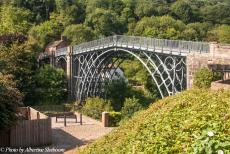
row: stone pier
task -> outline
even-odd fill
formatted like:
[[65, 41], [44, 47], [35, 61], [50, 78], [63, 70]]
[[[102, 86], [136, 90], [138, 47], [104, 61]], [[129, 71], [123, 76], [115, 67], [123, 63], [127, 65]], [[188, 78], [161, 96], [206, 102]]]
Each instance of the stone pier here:
[[211, 42], [210, 45], [210, 53], [192, 53], [187, 56], [187, 62], [186, 60], [187, 70], [187, 88], [191, 88], [192, 86], [194, 75], [195, 73], [199, 68], [208, 67], [208, 64], [219, 64], [230, 65], [230, 45], [222, 45], [215, 42]]

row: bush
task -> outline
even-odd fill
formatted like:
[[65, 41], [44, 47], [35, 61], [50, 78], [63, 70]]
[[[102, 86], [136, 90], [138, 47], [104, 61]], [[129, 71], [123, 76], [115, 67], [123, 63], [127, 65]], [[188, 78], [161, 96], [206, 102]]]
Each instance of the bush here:
[[[83, 149], [79, 153], [92, 153], [96, 154], [107, 153], [171, 153], [178, 153], [216, 153], [221, 150], [225, 153], [230, 153], [230, 137], [229, 133], [230, 123], [230, 114], [229, 110], [230, 106], [230, 91], [213, 91], [205, 89], [195, 89], [180, 93], [174, 96], [168, 97], [153, 104], [146, 110], [134, 115], [130, 120], [121, 125], [114, 131]], [[207, 150], [205, 151], [201, 149], [197, 152], [197, 148], [202, 147], [203, 149], [205, 145]], [[213, 132], [214, 136], [210, 133], [207, 132]], [[202, 136], [204, 132], [206, 136]], [[209, 136], [209, 140], [205, 139]]]
[[221, 77], [219, 73], [214, 73], [210, 70], [207, 68], [202, 68], [198, 70], [197, 71], [195, 74], [194, 78], [193, 85], [198, 88], [210, 88], [211, 86], [211, 82], [216, 80], [221, 79]]
[[134, 97], [132, 98], [126, 98], [124, 104], [124, 105], [121, 110], [122, 118], [129, 118], [136, 112], [144, 108], [142, 106], [139, 102], [139, 100]]
[[36, 92], [38, 98], [40, 102], [40, 104], [45, 105], [50, 105], [59, 104], [65, 101], [65, 100], [67, 96], [67, 84], [65, 74], [63, 70], [61, 69], [57, 69], [51, 66], [47, 65], [46, 65], [39, 70], [35, 77], [37, 85]]
[[83, 106], [81, 110], [83, 114], [84, 114], [93, 118], [96, 119], [100, 120], [101, 119], [101, 115], [103, 111], [112, 111], [113, 109], [111, 105], [111, 102], [98, 97], [94, 97], [96, 98], [87, 98], [85, 105]]
[[110, 99], [112, 103], [112, 105], [115, 111], [120, 111], [123, 105], [123, 103], [125, 100], [125, 98], [130, 96], [131, 87], [123, 80], [122, 79], [120, 80], [114, 80], [105, 87], [107, 94], [106, 94], [108, 99]]
[[15, 88], [16, 86], [15, 82], [12, 80], [12, 76], [10, 76], [2, 75], [0, 72], [0, 132], [4, 131], [10, 128], [14, 123], [17, 117], [16, 118], [17, 107], [21, 104], [22, 106], [22, 95], [19, 91], [19, 90]]
[[114, 112], [109, 112], [109, 126], [112, 127], [118, 126], [121, 119], [121, 113], [120, 112], [116, 112], [112, 111]]

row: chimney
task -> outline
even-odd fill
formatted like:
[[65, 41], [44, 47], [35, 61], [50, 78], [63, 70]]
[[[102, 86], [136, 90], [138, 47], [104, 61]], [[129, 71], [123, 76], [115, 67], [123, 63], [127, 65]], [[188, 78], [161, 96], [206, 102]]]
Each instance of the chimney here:
[[63, 41], [67, 41], [67, 40], [66, 36], [61, 35], [61, 40]]

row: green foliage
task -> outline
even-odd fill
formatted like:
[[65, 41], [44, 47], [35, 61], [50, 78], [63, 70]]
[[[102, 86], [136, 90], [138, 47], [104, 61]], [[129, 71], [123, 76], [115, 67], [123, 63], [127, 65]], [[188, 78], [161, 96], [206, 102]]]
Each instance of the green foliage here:
[[136, 4], [135, 13], [139, 18], [140, 19], [143, 17], [147, 16], [151, 16], [154, 15], [155, 11], [155, 8], [153, 2], [150, 0], [137, 0]]
[[85, 17], [85, 4], [83, 2], [79, 1], [71, 1], [55, 0], [56, 6], [56, 11], [51, 13], [50, 17], [52, 20], [56, 20], [63, 24], [65, 27], [72, 24], [83, 22]]
[[220, 79], [221, 75], [220, 77], [220, 74], [213, 73], [212, 71], [207, 68], [202, 68], [198, 70], [197, 71], [195, 74], [193, 84], [195, 87], [202, 88], [210, 88], [211, 84], [212, 81]]
[[16, 118], [17, 107], [20, 105], [22, 105], [22, 95], [16, 87], [16, 85], [14, 81], [12, 80], [12, 76], [8, 75], [2, 75], [0, 72], [0, 132], [2, 132], [9, 129], [14, 123], [17, 117]]
[[134, 97], [132, 98], [126, 98], [123, 106], [121, 110], [122, 118], [125, 119], [132, 117], [132, 116], [134, 113], [143, 109], [143, 107], [140, 103], [140, 100], [139, 100]]
[[161, 98], [161, 97], [160, 93], [156, 84], [152, 78], [153, 77], [149, 76], [148, 77], [144, 85], [145, 88], [150, 94], [153, 99]]
[[97, 8], [97, 9], [87, 16], [85, 21], [86, 25], [90, 27], [94, 30], [96, 34], [104, 36], [107, 36], [115, 34], [120, 34], [123, 32], [122, 23], [119, 21], [118, 16], [115, 11], [111, 10], [106, 10], [99, 8]]
[[23, 93], [25, 97], [24, 98], [25, 105], [29, 105], [31, 103], [35, 101], [34, 98], [34, 88], [35, 90], [34, 76], [36, 68], [36, 61], [37, 63], [36, 56], [36, 52], [31, 45], [27, 42], [23, 44], [13, 43], [10, 47], [0, 46], [0, 72], [4, 73], [5, 74], [9, 74], [13, 75], [13, 78], [16, 83], [16, 87]]
[[197, 22], [196, 23], [192, 23], [187, 25], [185, 30], [184, 30], [182, 35], [184, 38], [184, 39], [188, 40], [201, 41], [206, 38], [207, 38], [207, 34], [211, 27], [211, 24], [207, 23], [203, 23]]
[[49, 43], [55, 40], [60, 39], [60, 35], [63, 30], [62, 24], [61, 26], [57, 21], [53, 21], [49, 20], [51, 21], [47, 21], [30, 29], [29, 34], [31, 40], [35, 42], [41, 47], [43, 47]]
[[121, 68], [123, 68], [125, 76], [128, 80], [132, 80], [136, 81], [140, 84], [144, 84], [147, 79], [148, 73], [146, 69], [145, 69], [143, 65], [139, 60], [135, 59], [129, 59], [131, 60], [126, 60], [121, 64]]
[[216, 28], [209, 32], [208, 39], [210, 41], [215, 41], [223, 43], [230, 43], [230, 26], [228, 25], [223, 25], [221, 26], [220, 26]]
[[[24, 50], [8, 47], [9, 51], [3, 52], [1, 47], [0, 60], [0, 68], [6, 74], [11, 73], [17, 82], [17, 87], [25, 96], [26, 105], [30, 102], [34, 102], [38, 99], [34, 93], [36, 88], [34, 73], [36, 70], [35, 62], [34, 60], [37, 54], [38, 49], [41, 51], [47, 44], [55, 40], [60, 39], [61, 34], [65, 34], [73, 44], [77, 44], [97, 38], [116, 34], [145, 36], [157, 38], [170, 39], [177, 39], [201, 41], [217, 41], [221, 43], [230, 43], [229, 33], [230, 15], [230, 4], [229, 0], [136, 0], [2, 0], [0, 3], [0, 35], [6, 35], [11, 34], [15, 35], [22, 34], [29, 38], [30, 43], [35, 45], [28, 50], [27, 56]], [[128, 71], [125, 72], [130, 80], [135, 80], [139, 84], [145, 85], [145, 89], [154, 94], [156, 93], [155, 88], [151, 89], [152, 83], [149, 79], [147, 72], [140, 63], [134, 61], [133, 65], [127, 64]], [[124, 94], [130, 98], [133, 94]], [[138, 68], [133, 68], [134, 65]]]
[[219, 137], [217, 136], [220, 135], [215, 133], [217, 132], [209, 131], [206, 130], [202, 132], [200, 136], [196, 136], [195, 135], [196, 139], [192, 146], [194, 148], [194, 152], [197, 153], [209, 153], [207, 154], [216, 153], [224, 153], [223, 149], [230, 149], [230, 141], [222, 139], [222, 142], [219, 141]]
[[17, 33], [22, 33], [26, 34], [29, 29], [30, 29], [31, 25], [32, 25], [30, 21], [31, 17], [31, 12], [28, 10], [21, 8], [17, 8], [10, 5], [5, 5], [1, 7], [0, 8], [0, 34]]
[[91, 41], [95, 36], [92, 30], [88, 27], [81, 24], [76, 24], [78, 25], [71, 25], [66, 27], [64, 33], [63, 31], [63, 36], [66, 36], [67, 39], [70, 40], [71, 44], [74, 45], [79, 44], [85, 42]]
[[98, 97], [94, 97], [96, 98], [87, 98], [85, 103], [81, 110], [83, 114], [87, 115], [95, 119], [101, 120], [101, 118], [102, 112], [107, 111], [113, 111], [113, 109], [111, 105], [111, 102]]
[[53, 11], [55, 6], [54, 1], [55, 0], [6, 0], [10, 2], [11, 2], [12, 5], [19, 8], [25, 8], [30, 10], [34, 14], [31, 14], [31, 18], [37, 23], [41, 22], [45, 20], [49, 19], [49, 13]]
[[109, 125], [110, 127], [114, 127], [118, 126], [121, 119], [121, 115], [122, 116], [120, 112], [116, 112], [112, 111], [113, 112], [109, 112]]
[[40, 104], [44, 105], [48, 104], [49, 105], [55, 104], [59, 104], [65, 101], [66, 99], [67, 90], [67, 86], [65, 78], [65, 74], [63, 70], [54, 68], [51, 66], [47, 65], [45, 66], [40, 68], [35, 77], [36, 82], [37, 86], [36, 90], [36, 94], [39, 100]]
[[217, 3], [209, 4], [207, 4], [200, 8], [200, 15], [203, 19], [203, 21], [208, 22], [210, 22], [214, 24], [230, 24], [230, 18], [229, 5], [230, 7], [229, 1], [227, 2], [220, 2], [218, 1]]
[[87, 146], [87, 147], [78, 152], [83, 154], [92, 153], [96, 154], [107, 153], [195, 153], [194, 146], [197, 147], [202, 139], [197, 139], [205, 131], [213, 131], [215, 135], [213, 137], [209, 142], [209, 145], [213, 143], [217, 145], [214, 150], [223, 150], [224, 153], [229, 153], [229, 146], [226, 146], [230, 140], [229, 130], [230, 126], [230, 114], [229, 110], [230, 106], [230, 100], [229, 102], [230, 92], [228, 91], [215, 91], [195, 89], [193, 90], [186, 91], [172, 97], [168, 97], [153, 104], [145, 111], [140, 112], [127, 121], [114, 131], [108, 135]]
[[166, 15], [166, 14], [170, 15], [171, 13], [171, 11], [168, 4], [167, 5], [167, 0], [156, 1], [154, 0], [137, 0], [132, 2], [135, 4], [130, 3], [133, 5], [135, 5], [134, 11], [136, 16], [140, 19], [144, 17], [157, 16]]
[[107, 92], [106, 96], [107, 94], [107, 99], [110, 99], [112, 103], [112, 105], [115, 111], [120, 111], [123, 105], [123, 103], [126, 97], [129, 96], [130, 96], [131, 87], [123, 80], [114, 80], [111, 82], [107, 84], [109, 85], [105, 86], [105, 91]]
[[193, 12], [191, 6], [184, 0], [178, 0], [180, 1], [176, 1], [172, 6], [173, 13], [174, 13], [176, 17], [180, 19], [184, 22], [187, 23], [191, 21], [192, 21], [193, 16]]
[[182, 37], [181, 33], [185, 30], [186, 27], [184, 23], [179, 20], [176, 20], [169, 16], [163, 16], [161, 17], [145, 17], [143, 18], [137, 23], [133, 33], [134, 35], [151, 37], [167, 39], [181, 39]]

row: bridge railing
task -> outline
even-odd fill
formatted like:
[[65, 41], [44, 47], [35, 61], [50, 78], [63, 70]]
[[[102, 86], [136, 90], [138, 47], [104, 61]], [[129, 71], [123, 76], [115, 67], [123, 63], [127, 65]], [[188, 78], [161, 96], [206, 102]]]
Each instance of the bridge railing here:
[[[99, 49], [106, 47], [113, 46], [125, 46], [129, 48], [151, 49], [156, 49], [164, 51], [174, 51], [182, 53], [197, 52], [204, 53], [208, 53], [209, 51], [209, 43], [205, 42], [197, 42], [189, 41], [173, 40], [161, 39], [151, 38], [136, 36], [132, 36], [114, 35], [116, 36], [111, 36], [104, 38], [99, 39], [73, 46], [73, 50], [74, 54], [78, 54], [84, 52], [92, 50]], [[67, 51], [67, 48], [62, 48], [58, 50], [57, 51], [55, 56], [65, 55]]]
[[55, 57], [62, 56], [62, 55], [66, 55], [67, 53], [67, 47], [62, 48], [58, 49], [55, 53]]

